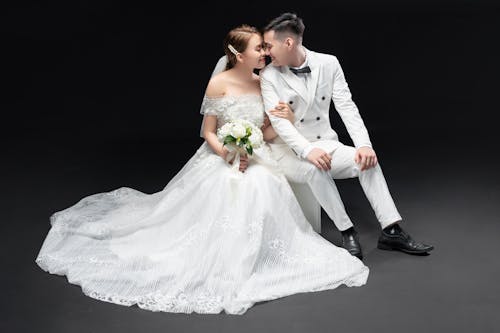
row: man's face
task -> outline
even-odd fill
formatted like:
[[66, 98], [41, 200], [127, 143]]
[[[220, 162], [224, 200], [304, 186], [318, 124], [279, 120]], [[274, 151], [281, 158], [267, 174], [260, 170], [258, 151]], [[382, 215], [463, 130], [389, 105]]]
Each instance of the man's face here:
[[271, 30], [264, 33], [264, 40], [266, 47], [266, 55], [270, 56], [273, 66], [282, 66], [287, 65], [289, 49], [284, 42], [275, 38], [277, 37], [274, 30]]

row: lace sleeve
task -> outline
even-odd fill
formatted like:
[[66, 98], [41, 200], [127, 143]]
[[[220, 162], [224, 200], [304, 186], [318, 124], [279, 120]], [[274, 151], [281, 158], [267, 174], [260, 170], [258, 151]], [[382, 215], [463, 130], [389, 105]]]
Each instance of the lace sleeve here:
[[203, 98], [202, 104], [201, 106], [200, 113], [204, 115], [213, 115], [218, 116], [223, 112], [224, 108], [221, 102], [220, 98], [214, 97], [209, 97], [205, 95]]

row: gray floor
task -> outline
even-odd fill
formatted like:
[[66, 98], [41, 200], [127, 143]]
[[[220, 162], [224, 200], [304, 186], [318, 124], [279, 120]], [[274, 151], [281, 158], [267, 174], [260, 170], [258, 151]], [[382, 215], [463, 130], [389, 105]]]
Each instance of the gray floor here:
[[[83, 295], [79, 287], [68, 283], [65, 277], [47, 274], [33, 262], [49, 227], [48, 216], [54, 211], [66, 207], [85, 195], [126, 185], [150, 193], [157, 191], [171, 178], [193, 150], [188, 149], [176, 161], [159, 159], [157, 153], [161, 146], [152, 144], [87, 147], [83, 145], [67, 148], [49, 141], [28, 141], [15, 143], [5, 153], [2, 176], [4, 212], [8, 214], [3, 224], [1, 281], [3, 286], [0, 332], [164, 332], [332, 332], [469, 332], [479, 330], [492, 333], [500, 328], [500, 266], [498, 262], [500, 227], [496, 206], [500, 197], [500, 182], [495, 173], [498, 168], [498, 158], [485, 149], [464, 148], [444, 141], [438, 146], [430, 144], [414, 144], [401, 149], [379, 141], [378, 155], [395, 201], [405, 220], [405, 227], [415, 238], [435, 245], [435, 250], [428, 256], [415, 256], [375, 249], [379, 226], [356, 178], [337, 182], [349, 213], [359, 231], [370, 275], [367, 285], [357, 288], [341, 287], [335, 290], [294, 295], [268, 302], [258, 303], [242, 316], [158, 313], [98, 301]], [[323, 237], [338, 245], [341, 238], [325, 215], [323, 221]]]

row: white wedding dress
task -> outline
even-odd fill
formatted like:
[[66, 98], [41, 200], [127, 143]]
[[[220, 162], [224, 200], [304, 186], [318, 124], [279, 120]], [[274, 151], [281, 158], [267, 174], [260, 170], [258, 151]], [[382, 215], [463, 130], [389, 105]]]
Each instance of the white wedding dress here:
[[[129, 306], [136, 304], [141, 308], [153, 311], [182, 312], [243, 314], [256, 302], [270, 300], [297, 293], [334, 289], [340, 285], [360, 286], [366, 283], [370, 269], [344, 249], [332, 244], [315, 232], [304, 216], [290, 186], [274, 161], [270, 158], [268, 145], [255, 150], [245, 174], [233, 169], [204, 142], [192, 157], [172, 180], [160, 192], [148, 194], [126, 187], [85, 197], [71, 207], [55, 213], [50, 217], [51, 227], [35, 262], [44, 270], [53, 274], [66, 275], [69, 282], [81, 286], [84, 294], [103, 301]], [[204, 98], [201, 113], [218, 115], [218, 128], [231, 119], [243, 118], [260, 127], [263, 123], [264, 111], [261, 95], [247, 95]]]

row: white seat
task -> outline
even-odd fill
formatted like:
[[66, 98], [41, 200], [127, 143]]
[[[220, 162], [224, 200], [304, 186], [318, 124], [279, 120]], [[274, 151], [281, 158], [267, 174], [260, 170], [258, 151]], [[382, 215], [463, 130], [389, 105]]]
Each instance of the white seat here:
[[321, 233], [321, 207], [314, 196], [309, 186], [305, 183], [294, 183], [290, 182], [291, 187], [302, 209], [305, 216], [313, 228], [317, 233]]

